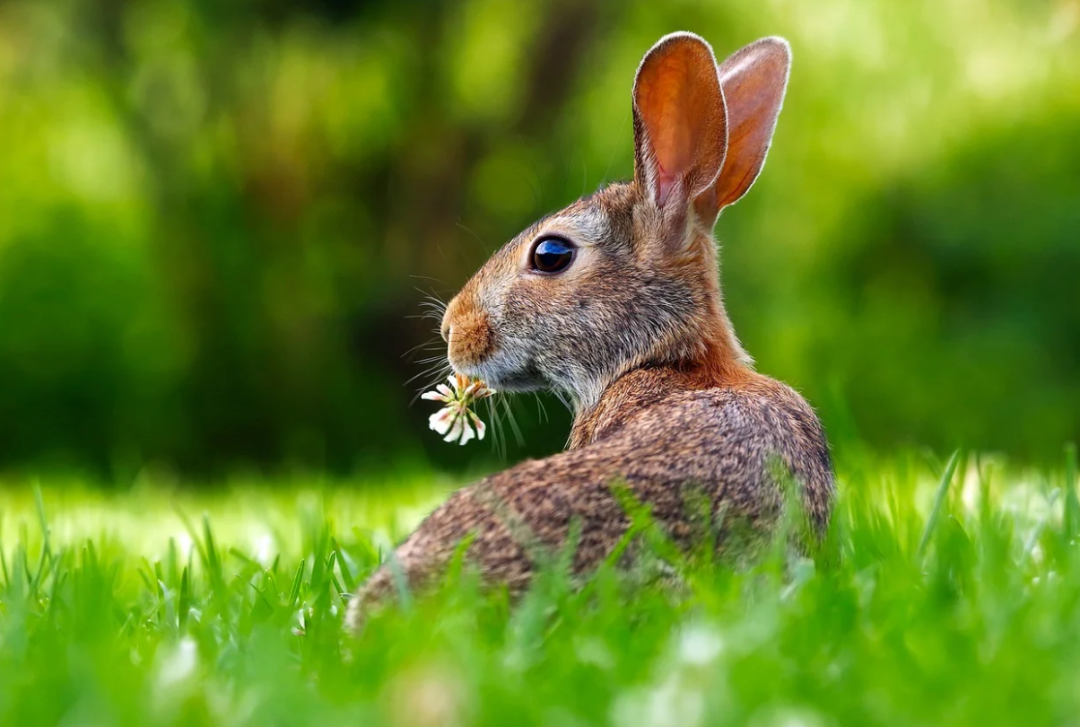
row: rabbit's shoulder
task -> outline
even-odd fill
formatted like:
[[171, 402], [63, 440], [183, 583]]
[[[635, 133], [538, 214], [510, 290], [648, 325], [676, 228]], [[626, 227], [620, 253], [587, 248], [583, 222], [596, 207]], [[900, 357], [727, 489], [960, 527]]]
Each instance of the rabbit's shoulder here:
[[824, 439], [820, 421], [806, 400], [789, 386], [762, 375], [752, 373], [741, 379], [723, 385], [697, 386], [669, 370], [639, 370], [626, 375], [612, 385], [599, 406], [587, 415], [581, 416], [572, 439], [572, 449], [616, 436], [623, 438], [662, 438], [668, 446], [681, 440], [691, 442], [701, 439], [734, 439], [753, 438], [775, 443], [790, 436], [796, 440]]
[[758, 490], [771, 477], [770, 468], [778, 461], [804, 489], [806, 505], [816, 519], [824, 522], [835, 487], [831, 459], [823, 427], [810, 405], [790, 386], [756, 374], [744, 381], [710, 388], [679, 388], [673, 380], [661, 381], [647, 375], [631, 376], [619, 398], [620, 404], [598, 413], [590, 442], [584, 447], [622, 452], [628, 470], [659, 481], [687, 481], [710, 482], [740, 490]]

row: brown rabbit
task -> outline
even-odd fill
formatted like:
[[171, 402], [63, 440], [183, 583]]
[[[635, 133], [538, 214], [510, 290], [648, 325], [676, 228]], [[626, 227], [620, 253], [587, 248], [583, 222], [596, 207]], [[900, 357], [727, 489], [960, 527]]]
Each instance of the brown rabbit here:
[[678, 33], [664, 37], [644, 56], [633, 86], [635, 169], [633, 182], [614, 184], [534, 224], [498, 251], [449, 304], [441, 326], [452, 367], [501, 391], [558, 390], [573, 401], [575, 417], [567, 451], [540, 461], [527, 461], [455, 493], [415, 531], [351, 601], [346, 624], [357, 629], [368, 606], [393, 595], [399, 578], [415, 589], [439, 574], [468, 535], [467, 560], [479, 568], [486, 581], [506, 584], [512, 594], [525, 590], [536, 564], [537, 548], [554, 553], [565, 545], [575, 521], [579, 529], [573, 569], [587, 574], [611, 553], [631, 524], [611, 485], [622, 482], [677, 544], [689, 546], [697, 529], [685, 502], [691, 488], [708, 496], [719, 533], [719, 549], [736, 522], [765, 537], [779, 522], [785, 500], [778, 463], [799, 486], [805, 515], [819, 537], [828, 524], [835, 484], [826, 438], [812, 408], [791, 388], [755, 372], [734, 334], [722, 302], [712, 230], [719, 211], [743, 197], [763, 167], [785, 91], [791, 52], [783, 38], [765, 38], [739, 50], [718, 67], [710, 46], [696, 34]]

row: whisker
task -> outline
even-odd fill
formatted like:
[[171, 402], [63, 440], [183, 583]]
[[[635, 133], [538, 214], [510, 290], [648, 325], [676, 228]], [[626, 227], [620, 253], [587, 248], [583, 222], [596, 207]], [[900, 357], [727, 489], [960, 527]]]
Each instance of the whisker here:
[[439, 372], [431, 378], [427, 384], [418, 388], [414, 396], [410, 399], [409, 406], [414, 405], [420, 398], [424, 392], [431, 390], [438, 384], [444, 381], [450, 373], [449, 366], [447, 369]]
[[439, 354], [422, 359], [415, 362], [419, 365], [424, 365], [433, 363], [438, 362], [442, 362], [446, 360], [445, 353], [439, 353]]
[[[430, 290], [425, 290], [418, 287], [414, 286], [414, 290], [420, 293], [427, 299], [437, 301], [442, 301], [437, 294]], [[411, 276], [415, 278], [419, 278], [423, 276]], [[435, 280], [435, 279], [428, 278], [428, 279]], [[441, 281], [435, 281], [441, 283], [442, 285]]]
[[423, 378], [426, 383], [418, 387], [415, 395], [410, 401], [411, 406], [421, 394], [430, 389], [440, 380], [435, 378], [436, 373], [441, 373], [435, 371], [427, 370], [419, 373], [412, 377], [402, 385], [408, 387], [417, 380]]
[[438, 315], [440, 318], [445, 313], [448, 303], [432, 292], [423, 290], [419, 288], [413, 288], [424, 297], [418, 306], [425, 309], [425, 315]]
[[547, 423], [549, 419], [546, 407], [539, 392], [535, 392], [534, 396], [537, 406], [538, 415], [543, 422]]
[[414, 378], [434, 373], [435, 372], [450, 368], [448, 361], [444, 355], [431, 357], [415, 363], [422, 368], [420, 374]]
[[507, 398], [502, 398], [503, 409], [511, 428], [518, 446], [524, 446], [524, 438], [518, 425], [514, 414]]
[[557, 390], [552, 390], [552, 392], [555, 396], [572, 415], [573, 413], [573, 407], [572, 403], [564, 392]]
[[489, 398], [484, 401], [488, 413], [489, 429], [492, 433], [492, 447], [497, 457], [501, 460], [505, 460], [506, 456], [506, 446], [505, 435], [502, 426], [502, 420], [494, 403], [494, 398]]
[[426, 280], [437, 283], [443, 286], [444, 282], [439, 279], [433, 277], [414, 274], [411, 274], [409, 277], [420, 280]]
[[467, 233], [474, 238], [474, 239], [481, 247], [486, 252], [491, 252], [492, 248], [474, 231], [459, 221], [456, 226]]
[[433, 362], [406, 381], [405, 385], [407, 386], [419, 380], [421, 381], [419, 393], [422, 393], [434, 385], [442, 382], [450, 372], [449, 367], [445, 364], [437, 362]]
[[426, 367], [421, 371], [408, 379], [403, 386], [408, 386], [418, 379], [431, 377], [430, 383], [420, 389], [417, 394], [418, 396], [449, 375], [451, 368], [447, 362]]
[[[445, 345], [441, 339], [440, 331], [447, 304], [434, 292], [415, 287], [414, 289], [424, 298], [418, 305], [422, 312], [406, 317], [413, 320], [433, 320], [437, 325], [431, 330], [432, 340], [422, 342], [411, 348], [403, 355], [421, 368], [417, 373], [406, 380], [404, 384], [407, 388], [420, 380], [426, 384], [420, 387], [410, 402], [410, 406], [424, 393], [443, 380], [452, 371], [446, 356]], [[423, 276], [413, 275], [414, 279], [426, 279], [441, 283], [436, 279]], [[421, 354], [434, 354], [420, 357]]]
[[402, 354], [402, 358], [409, 356], [421, 350], [436, 351], [442, 350], [444, 346], [440, 342], [434, 341], [429, 341], [418, 344]]

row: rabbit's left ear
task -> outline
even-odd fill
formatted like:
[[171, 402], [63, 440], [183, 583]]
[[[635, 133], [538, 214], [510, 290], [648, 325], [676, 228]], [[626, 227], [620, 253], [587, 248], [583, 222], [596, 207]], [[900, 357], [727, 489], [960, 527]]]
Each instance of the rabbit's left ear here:
[[646, 54], [638, 70], [633, 89], [633, 108], [635, 143], [635, 180], [655, 204], [665, 212], [664, 218], [672, 225], [685, 224], [690, 202], [713, 185], [723, 165], [727, 136], [725, 109], [715, 58], [710, 46], [698, 36], [687, 33], [676, 33], [664, 37]]

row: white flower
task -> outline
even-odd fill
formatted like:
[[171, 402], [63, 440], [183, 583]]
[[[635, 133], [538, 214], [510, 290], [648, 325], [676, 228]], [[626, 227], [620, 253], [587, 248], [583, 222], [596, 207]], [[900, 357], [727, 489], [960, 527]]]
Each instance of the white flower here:
[[421, 395], [421, 399], [444, 402], [444, 407], [429, 417], [429, 427], [438, 434], [443, 435], [446, 442], [458, 441], [462, 446], [473, 438], [483, 440], [486, 430], [486, 425], [470, 408], [474, 403], [495, 393], [479, 380], [472, 380], [460, 374], [453, 374], [448, 377], [449, 386], [440, 383], [434, 391], [425, 392]]

